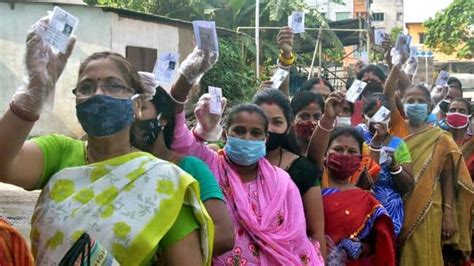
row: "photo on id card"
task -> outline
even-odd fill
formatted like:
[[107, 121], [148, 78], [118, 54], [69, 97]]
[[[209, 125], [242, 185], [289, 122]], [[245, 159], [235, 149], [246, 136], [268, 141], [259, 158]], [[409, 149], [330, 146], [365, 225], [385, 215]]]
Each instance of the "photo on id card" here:
[[47, 29], [42, 38], [48, 43], [61, 52], [64, 53], [66, 52], [70, 37], [73, 33], [78, 23], [78, 19], [66, 11], [56, 6], [53, 10], [53, 12]]

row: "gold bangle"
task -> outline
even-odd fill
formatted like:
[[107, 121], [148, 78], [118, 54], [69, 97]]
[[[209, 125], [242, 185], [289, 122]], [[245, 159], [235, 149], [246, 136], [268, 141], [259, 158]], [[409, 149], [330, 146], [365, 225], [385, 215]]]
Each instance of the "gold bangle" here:
[[293, 65], [296, 60], [296, 55], [293, 51], [290, 58], [286, 58], [281, 52], [279, 56], [279, 60], [283, 65], [290, 66], [288, 65]]

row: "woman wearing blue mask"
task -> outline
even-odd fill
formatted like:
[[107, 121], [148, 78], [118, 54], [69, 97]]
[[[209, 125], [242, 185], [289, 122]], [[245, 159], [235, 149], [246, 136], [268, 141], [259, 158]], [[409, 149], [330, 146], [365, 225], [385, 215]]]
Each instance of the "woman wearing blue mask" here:
[[[225, 195], [227, 207], [234, 223], [235, 243], [233, 250], [213, 259], [214, 265], [324, 265], [319, 252], [319, 244], [313, 242], [307, 237], [304, 210], [298, 190], [286, 172], [274, 166], [266, 159], [266, 140], [268, 136], [268, 120], [265, 114], [257, 105], [249, 104], [238, 105], [229, 110], [226, 116], [223, 135], [226, 140], [225, 148], [216, 152], [200, 142], [197, 135], [186, 127], [183, 105], [192, 86], [216, 61], [215, 55], [206, 51], [196, 50], [182, 62], [179, 71], [181, 75], [170, 93], [176, 104], [177, 116], [172, 149], [183, 154], [195, 156], [206, 162], [216, 177]], [[208, 119], [220, 119], [220, 115], [208, 114]]]
[[381, 109], [390, 109], [386, 99], [382, 93], [375, 93], [365, 101], [362, 109], [365, 119], [365, 123], [357, 126], [357, 128], [363, 137], [365, 142], [369, 147], [370, 154], [373, 159], [381, 165], [381, 171], [373, 187], [375, 196], [387, 210], [393, 222], [396, 237], [399, 233], [403, 224], [404, 213], [402, 197], [413, 190], [414, 182], [411, 173], [412, 169], [410, 153], [406, 144], [403, 140], [388, 133], [389, 116], [382, 122], [373, 119]]
[[[73, 92], [76, 97], [76, 111], [79, 122], [88, 135], [87, 143], [60, 135], [47, 135], [29, 141], [25, 140], [39, 117], [44, 101], [53, 93], [55, 85], [73, 49], [74, 39], [70, 43], [66, 54], [56, 53], [39, 35], [38, 30], [48, 27], [48, 19], [41, 19], [32, 28], [27, 38], [26, 57], [27, 76], [23, 85], [14, 95], [9, 109], [0, 121], [0, 146], [3, 150], [0, 161], [1, 181], [19, 186], [29, 190], [38, 189], [42, 190], [32, 218], [31, 243], [37, 265], [71, 265], [87, 261], [102, 265], [104, 260], [125, 265], [136, 265], [151, 263], [159, 252], [163, 263], [174, 265], [196, 265], [209, 264], [212, 256], [213, 224], [199, 199], [199, 187], [194, 179], [176, 166], [145, 153], [134, 150], [130, 142], [130, 126], [143, 101], [144, 92], [138, 74], [124, 57], [116, 53], [106, 52], [95, 53], [84, 60], [80, 66], [77, 85]], [[88, 258], [77, 254], [89, 254]]]
[[399, 235], [401, 245], [400, 265], [443, 265], [443, 252], [448, 250], [452, 254], [467, 258], [471, 252], [470, 233], [470, 212], [474, 190], [472, 182], [461, 152], [449, 133], [439, 128], [430, 126], [426, 121], [431, 109], [431, 100], [429, 91], [425, 86], [417, 85], [407, 89], [403, 96], [404, 111], [407, 117], [406, 126], [408, 134], [404, 139], [408, 146], [412, 157], [413, 173], [416, 183], [412, 193], [406, 196], [404, 224]]

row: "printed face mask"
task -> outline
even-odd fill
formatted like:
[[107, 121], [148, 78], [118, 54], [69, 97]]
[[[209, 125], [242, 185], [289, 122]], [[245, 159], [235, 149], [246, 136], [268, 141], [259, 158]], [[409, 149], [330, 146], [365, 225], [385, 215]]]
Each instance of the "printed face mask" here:
[[294, 127], [295, 130], [297, 135], [303, 140], [308, 143], [317, 125], [317, 123], [312, 121], [306, 121], [304, 122], [298, 122]]
[[259, 159], [263, 158], [266, 154], [266, 148], [265, 141], [255, 140], [248, 140], [232, 137], [228, 137], [224, 150], [231, 161], [236, 164], [243, 166], [249, 166], [257, 163]]
[[77, 105], [76, 106], [76, 111], [78, 119], [82, 127], [88, 135], [95, 137], [101, 137], [114, 135], [128, 126], [134, 121], [133, 106], [132, 99], [119, 99], [104, 95], [96, 95]]
[[131, 142], [133, 146], [141, 150], [148, 151], [155, 142], [162, 130], [162, 128], [159, 122], [159, 115], [158, 118], [146, 120], [136, 120], [132, 123], [131, 134]]
[[329, 153], [327, 157], [325, 162], [326, 166], [330, 172], [331, 176], [336, 179], [343, 181], [349, 179], [356, 171], [359, 167], [361, 163], [361, 155], [357, 154], [353, 155], [347, 154], [349, 155], [337, 153]]

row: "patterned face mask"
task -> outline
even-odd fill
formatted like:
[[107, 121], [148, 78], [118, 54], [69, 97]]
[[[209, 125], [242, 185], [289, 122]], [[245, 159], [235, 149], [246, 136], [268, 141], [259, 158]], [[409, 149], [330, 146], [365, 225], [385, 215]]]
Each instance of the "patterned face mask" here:
[[88, 135], [96, 137], [101, 137], [114, 135], [134, 122], [133, 103], [132, 99], [120, 99], [104, 95], [96, 95], [86, 100], [86, 101], [76, 105], [76, 111], [78, 119], [82, 127]]
[[309, 141], [317, 125], [317, 122], [310, 121], [307, 121], [303, 122], [297, 122], [294, 126], [295, 131], [299, 138], [300, 138], [306, 142], [310, 142]]

